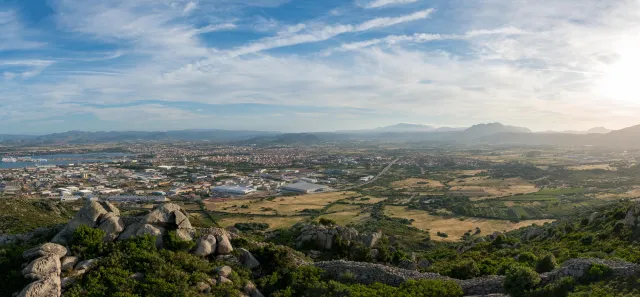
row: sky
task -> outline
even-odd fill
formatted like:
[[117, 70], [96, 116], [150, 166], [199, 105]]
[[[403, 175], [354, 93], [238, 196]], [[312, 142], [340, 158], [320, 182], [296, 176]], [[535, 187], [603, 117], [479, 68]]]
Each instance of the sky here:
[[362, 129], [405, 123], [460, 127], [489, 122], [529, 127], [534, 130], [584, 130], [599, 126], [615, 129], [640, 124], [640, 0], [322, 0], [0, 0], [0, 134], [39, 134], [77, 130], [92, 131], [210, 129], [264, 130], [290, 132]]

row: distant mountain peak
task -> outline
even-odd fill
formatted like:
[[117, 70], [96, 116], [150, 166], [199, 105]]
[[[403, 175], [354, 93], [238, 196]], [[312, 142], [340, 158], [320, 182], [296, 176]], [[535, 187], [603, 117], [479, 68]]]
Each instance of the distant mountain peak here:
[[394, 125], [376, 128], [375, 131], [394, 132], [422, 132], [433, 131], [436, 129], [433, 127], [428, 125], [418, 124], [403, 123], [399, 123]]
[[506, 125], [496, 122], [491, 123], [484, 123], [475, 125], [465, 130], [465, 132], [476, 137], [486, 136], [499, 133], [533, 133], [530, 129], [523, 127], [519, 127]]
[[610, 132], [613, 131], [604, 127], [595, 127], [588, 130], [587, 133], [600, 134], [605, 134]]

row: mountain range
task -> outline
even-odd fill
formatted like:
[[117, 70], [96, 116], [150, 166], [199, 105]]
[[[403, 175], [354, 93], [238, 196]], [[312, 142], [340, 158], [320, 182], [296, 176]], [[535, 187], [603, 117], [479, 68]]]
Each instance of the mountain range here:
[[465, 128], [437, 127], [425, 125], [402, 123], [373, 129], [312, 133], [285, 133], [269, 131], [231, 130], [181, 130], [158, 132], [136, 131], [121, 131], [99, 132], [73, 131], [36, 136], [30, 135], [22, 135], [0, 134], [0, 142], [24, 143], [33, 144], [121, 142], [154, 141], [207, 141], [248, 144], [281, 144], [352, 141], [392, 141], [448, 143], [471, 143], [494, 144], [583, 146], [588, 145], [627, 148], [640, 148], [640, 125], [613, 131], [600, 127], [584, 131], [540, 132], [534, 133], [529, 128], [492, 123], [480, 124]]

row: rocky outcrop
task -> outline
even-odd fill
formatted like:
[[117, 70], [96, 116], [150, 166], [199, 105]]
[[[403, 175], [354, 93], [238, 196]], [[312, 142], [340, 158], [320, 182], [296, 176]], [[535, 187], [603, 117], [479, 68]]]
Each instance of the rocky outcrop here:
[[640, 203], [636, 203], [628, 210], [626, 216], [623, 221], [625, 225], [630, 227], [634, 227], [638, 226], [640, 214]]
[[343, 244], [350, 245], [353, 243], [359, 243], [371, 248], [374, 247], [383, 236], [381, 232], [376, 232], [368, 234], [359, 234], [359, 232], [353, 228], [334, 225], [332, 226], [328, 226], [312, 224], [306, 224], [300, 227], [301, 234], [296, 239], [296, 248], [310, 247], [317, 250], [331, 250], [337, 239], [340, 240]]
[[79, 259], [78, 257], [72, 256], [68, 256], [61, 259], [61, 270], [65, 272], [70, 272], [75, 266], [78, 263]]
[[[345, 260], [318, 262], [311, 264], [326, 271], [329, 276], [335, 279], [341, 278], [346, 273], [350, 273], [354, 275], [354, 280], [359, 283], [366, 284], [371, 284], [377, 282], [393, 286], [397, 286], [406, 281], [412, 279], [427, 279], [450, 280], [457, 282], [462, 288], [466, 295], [481, 295], [486, 296], [492, 294], [498, 294], [503, 293], [503, 288], [504, 276], [490, 276], [466, 280], [460, 280], [454, 279], [434, 273], [421, 273], [414, 270], [410, 270], [386, 266], [379, 264], [344, 261]], [[640, 265], [621, 261], [616, 261], [597, 259], [573, 259], [567, 261], [559, 268], [551, 272], [540, 275], [542, 281], [540, 285], [542, 286], [566, 276], [571, 276], [578, 279], [583, 277], [593, 264], [600, 264], [611, 268], [614, 276], [623, 276], [627, 277], [640, 274]]]
[[59, 259], [65, 256], [68, 252], [67, 248], [61, 245], [53, 243], [45, 243], [39, 246], [28, 250], [23, 253], [23, 259], [29, 260], [40, 257], [49, 256], [54, 256]]
[[97, 227], [102, 230], [106, 233], [105, 237], [105, 241], [112, 241], [116, 239], [125, 228], [125, 224], [122, 218], [114, 213], [115, 212], [110, 212], [105, 215], [100, 221]]
[[245, 267], [251, 269], [253, 269], [259, 266], [260, 266], [260, 262], [247, 250], [243, 248], [240, 248], [239, 251], [240, 251], [240, 255], [239, 259], [241, 264]]
[[28, 250], [23, 253], [23, 257], [29, 262], [22, 271], [25, 278], [35, 280], [25, 287], [17, 296], [22, 297], [59, 297], [61, 293], [61, 281], [60, 277], [61, 271], [61, 265], [60, 258], [67, 254], [67, 248], [53, 243], [45, 243], [35, 248]]
[[174, 230], [179, 239], [187, 241], [193, 240], [193, 235], [195, 231], [192, 227], [188, 219], [188, 215], [177, 205], [172, 203], [164, 204], [156, 208], [140, 220], [126, 227], [117, 239], [120, 240], [128, 239], [135, 236], [139, 236], [147, 234], [157, 237], [157, 245], [160, 249], [162, 245], [162, 239], [168, 230]]
[[[52, 242], [65, 245], [70, 243], [74, 232], [77, 228], [83, 225], [93, 228], [97, 227], [103, 222], [102, 218], [106, 218], [108, 213], [110, 218], [119, 217], [119, 210], [108, 202], [104, 201], [88, 201], [85, 205], [74, 217], [52, 240]], [[117, 237], [117, 235], [107, 234], [107, 239]]]
[[198, 239], [196, 243], [196, 247], [193, 253], [194, 255], [203, 257], [211, 255], [215, 253], [217, 248], [217, 241], [215, 236], [211, 234], [207, 234]]

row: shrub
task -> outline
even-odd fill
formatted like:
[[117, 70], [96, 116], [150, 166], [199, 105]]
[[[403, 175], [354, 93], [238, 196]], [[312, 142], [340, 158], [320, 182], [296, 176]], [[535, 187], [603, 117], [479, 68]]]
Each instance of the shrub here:
[[535, 266], [536, 262], [538, 261], [538, 257], [532, 253], [530, 252], [522, 252], [518, 257], [518, 262], [521, 263], [525, 264], [527, 266], [531, 267]]
[[164, 248], [174, 251], [188, 251], [195, 247], [195, 242], [190, 240], [184, 240], [180, 239], [175, 231], [171, 230], [166, 233], [164, 240]]
[[255, 223], [251, 222], [253, 223], [237, 223], [234, 225], [238, 230], [247, 232], [248, 231], [261, 231], [269, 229], [269, 225], [265, 223]]
[[571, 277], [565, 277], [558, 281], [545, 286], [545, 287], [530, 292], [525, 295], [527, 297], [568, 297], [569, 293], [575, 286], [575, 280]]
[[542, 273], [549, 272], [556, 268], [557, 267], [557, 263], [555, 258], [552, 254], [548, 254], [540, 259], [536, 264], [536, 270], [538, 273]]
[[468, 279], [473, 278], [480, 275], [480, 269], [477, 264], [474, 260], [469, 259], [467, 260], [463, 260], [449, 264], [451, 269], [444, 274], [454, 278], [461, 279]]
[[443, 232], [439, 232], [438, 230], [437, 235], [437, 236], [445, 238], [449, 237], [448, 236], [448, 234]]
[[526, 296], [526, 293], [532, 290], [539, 284], [541, 280], [539, 274], [534, 271], [530, 268], [516, 265], [508, 269], [506, 275], [503, 285], [506, 292], [511, 295], [515, 297], [521, 297]]
[[104, 252], [105, 248], [104, 238], [106, 234], [103, 230], [98, 229], [89, 227], [85, 225], [81, 225], [74, 231], [71, 245], [71, 249], [75, 252], [82, 255], [86, 258], [93, 258], [97, 257], [100, 253]]
[[593, 264], [589, 269], [585, 275], [585, 280], [593, 282], [602, 280], [606, 277], [610, 276], [612, 272], [612, 269], [607, 266], [600, 264]]
[[325, 226], [336, 225], [336, 221], [335, 221], [331, 219], [324, 218], [320, 218], [319, 221], [320, 224]]

